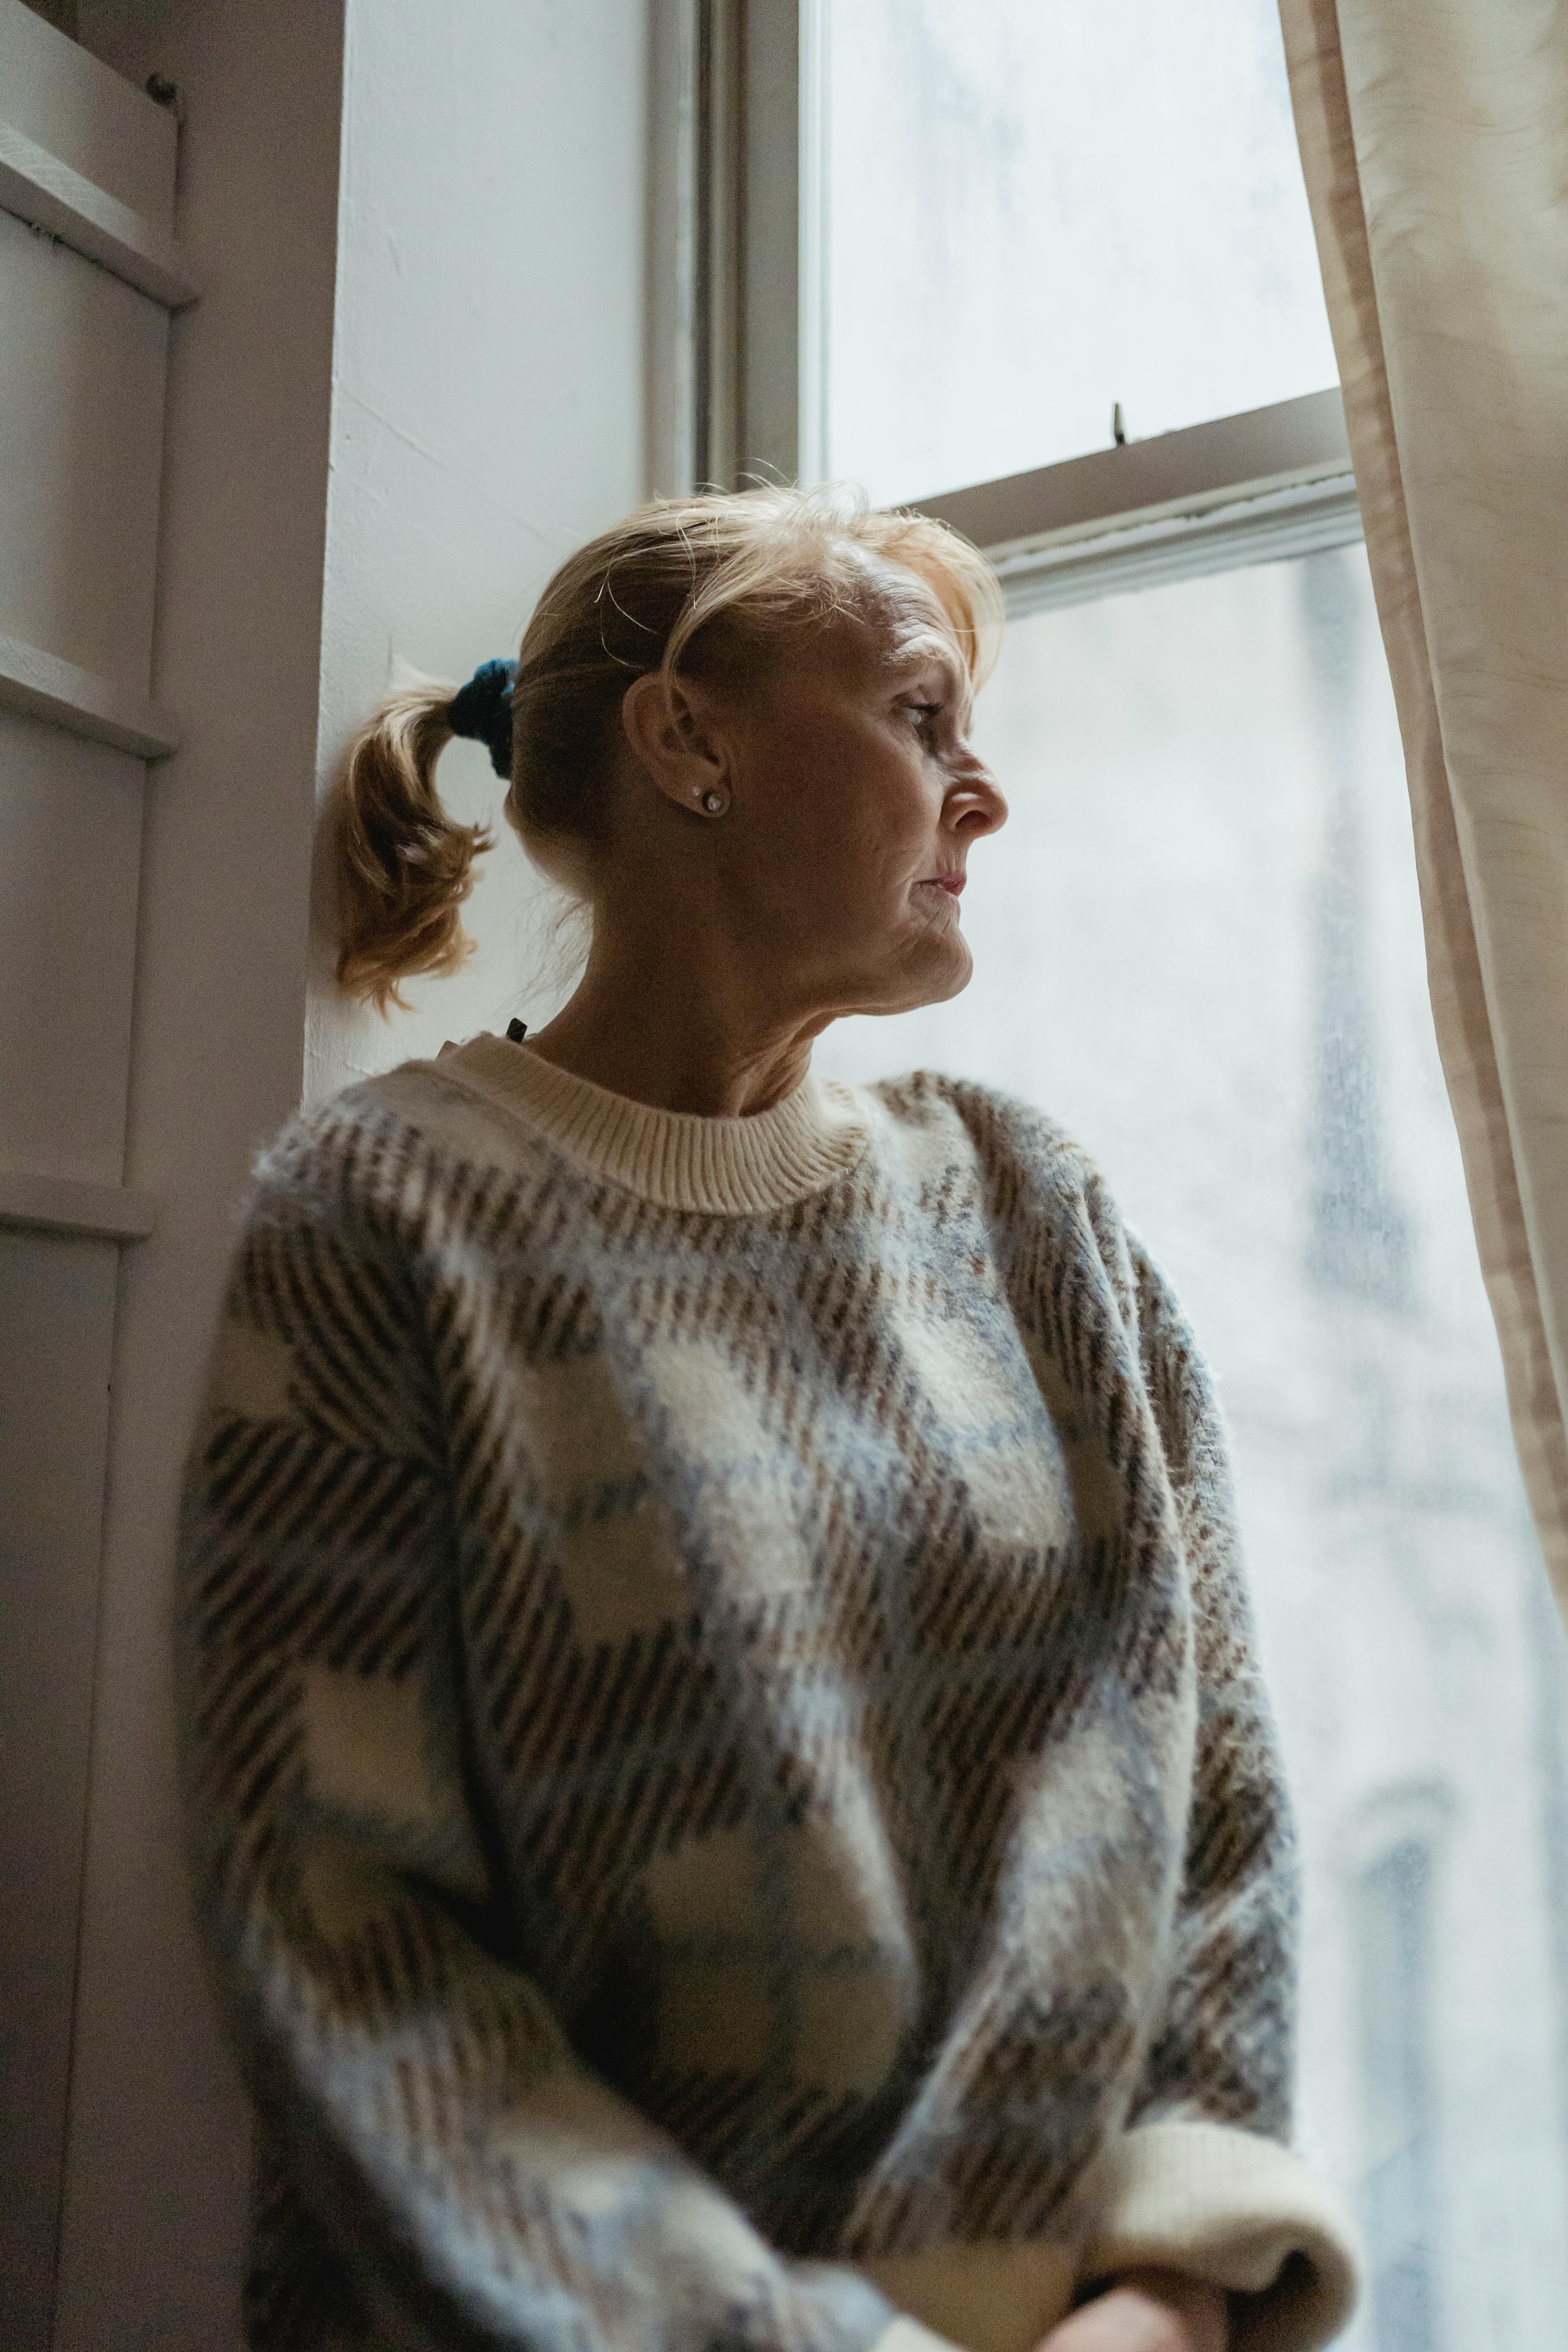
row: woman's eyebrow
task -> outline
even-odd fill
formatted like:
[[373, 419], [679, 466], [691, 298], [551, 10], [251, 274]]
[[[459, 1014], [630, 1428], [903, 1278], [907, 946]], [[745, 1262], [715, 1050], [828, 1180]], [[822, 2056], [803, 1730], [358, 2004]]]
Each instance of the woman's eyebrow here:
[[934, 633], [896, 643], [888, 648], [884, 656], [884, 667], [894, 676], [917, 673], [922, 669], [939, 668], [947, 681], [949, 695], [955, 695], [959, 690], [964, 668], [951, 646]]

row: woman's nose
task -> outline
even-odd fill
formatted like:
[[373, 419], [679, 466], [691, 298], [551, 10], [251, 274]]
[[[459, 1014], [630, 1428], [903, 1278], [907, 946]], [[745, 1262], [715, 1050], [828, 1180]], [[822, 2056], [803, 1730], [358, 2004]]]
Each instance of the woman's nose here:
[[975, 839], [996, 831], [1007, 821], [1009, 804], [987, 765], [973, 753], [966, 753], [960, 776], [949, 796], [945, 817], [952, 828]]

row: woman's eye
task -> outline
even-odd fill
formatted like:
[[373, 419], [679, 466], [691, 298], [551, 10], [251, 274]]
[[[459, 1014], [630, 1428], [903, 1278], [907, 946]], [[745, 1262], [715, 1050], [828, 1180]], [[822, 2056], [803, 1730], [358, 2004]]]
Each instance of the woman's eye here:
[[941, 703], [922, 703], [905, 706], [918, 727], [921, 729], [940, 716], [942, 707]]

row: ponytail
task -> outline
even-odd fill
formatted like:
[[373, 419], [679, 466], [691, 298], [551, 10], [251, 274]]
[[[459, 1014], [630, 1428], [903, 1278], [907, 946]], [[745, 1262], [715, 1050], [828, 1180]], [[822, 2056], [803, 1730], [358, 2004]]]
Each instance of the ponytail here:
[[458, 912], [473, 884], [475, 859], [492, 845], [488, 828], [455, 824], [443, 810], [433, 778], [437, 758], [452, 736], [449, 688], [422, 686], [397, 694], [355, 740], [339, 798], [337, 866], [340, 949], [336, 969], [339, 984], [384, 1012], [406, 1008], [396, 983], [405, 976], [450, 973], [458, 968], [472, 947]]

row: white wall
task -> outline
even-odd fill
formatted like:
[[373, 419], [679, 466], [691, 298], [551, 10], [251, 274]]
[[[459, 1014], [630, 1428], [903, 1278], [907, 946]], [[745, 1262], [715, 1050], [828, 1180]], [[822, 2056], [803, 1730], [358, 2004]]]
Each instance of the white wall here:
[[[462, 979], [417, 991], [418, 1010], [387, 1025], [342, 1005], [327, 981], [328, 941], [308, 942], [315, 812], [348, 736], [384, 688], [391, 656], [456, 676], [514, 644], [537, 590], [561, 555], [642, 495], [645, 37], [643, 0], [467, 0], [460, 10], [393, 0], [82, 0], [83, 40], [138, 84], [154, 68], [178, 80], [186, 104], [177, 230], [205, 294], [174, 329], [153, 688], [184, 719], [184, 747], [152, 783], [138, 951], [127, 1182], [157, 1197], [159, 1233], [127, 1259], [121, 1287], [58, 2352], [218, 2352], [238, 2341], [234, 2303], [247, 2153], [243, 2110], [217, 2040], [189, 1929], [176, 1822], [167, 1655], [168, 1577], [180, 1465], [247, 1164], [300, 1098], [308, 1049], [311, 1092], [507, 1017], [537, 944], [525, 867], [508, 835], [473, 905], [480, 950]], [[457, 746], [442, 769], [455, 805], [500, 812], [483, 753]]]
[[[644, 0], [481, 0], [436, 16], [423, 0], [349, 0], [331, 492], [325, 573], [320, 790], [329, 793], [346, 743], [385, 691], [393, 661], [461, 681], [482, 659], [515, 652], [523, 624], [547, 577], [566, 554], [644, 495], [643, 346], [647, 46]], [[330, 981], [330, 878], [324, 842], [306, 1077], [311, 1097], [521, 1013], [537, 1027], [559, 992], [540, 971], [552, 903], [501, 824], [469, 908], [477, 951], [459, 977], [407, 988], [412, 1011], [386, 1021], [346, 1004]], [[442, 756], [440, 790], [465, 821], [499, 821], [502, 790], [481, 747], [460, 742]]]

